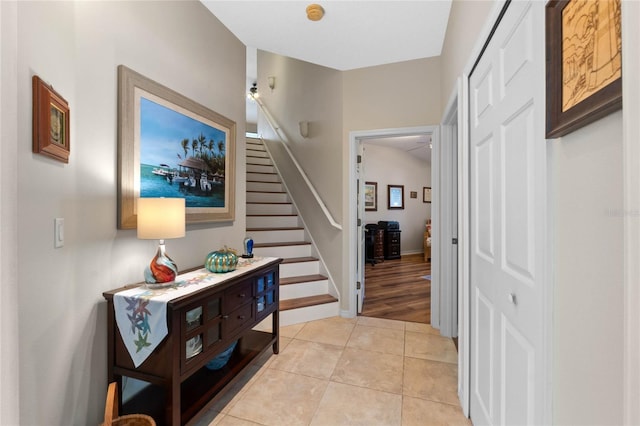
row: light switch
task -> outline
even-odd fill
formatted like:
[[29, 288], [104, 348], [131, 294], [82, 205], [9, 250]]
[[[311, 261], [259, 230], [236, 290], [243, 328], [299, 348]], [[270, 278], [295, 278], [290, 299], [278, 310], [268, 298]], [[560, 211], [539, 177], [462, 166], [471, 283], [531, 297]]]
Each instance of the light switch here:
[[64, 218], [55, 218], [54, 225], [54, 244], [55, 248], [59, 248], [64, 246]]

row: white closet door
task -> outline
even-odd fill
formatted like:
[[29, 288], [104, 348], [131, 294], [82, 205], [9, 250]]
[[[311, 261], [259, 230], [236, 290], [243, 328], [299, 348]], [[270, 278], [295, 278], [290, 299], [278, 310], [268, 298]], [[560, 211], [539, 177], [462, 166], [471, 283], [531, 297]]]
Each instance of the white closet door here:
[[471, 365], [470, 412], [474, 425], [530, 425], [543, 423], [545, 386], [545, 295], [547, 283], [545, 266], [546, 224], [546, 153], [544, 133], [545, 100], [544, 95], [544, 1], [515, 1], [510, 3], [493, 36], [469, 79], [470, 119], [470, 247]]

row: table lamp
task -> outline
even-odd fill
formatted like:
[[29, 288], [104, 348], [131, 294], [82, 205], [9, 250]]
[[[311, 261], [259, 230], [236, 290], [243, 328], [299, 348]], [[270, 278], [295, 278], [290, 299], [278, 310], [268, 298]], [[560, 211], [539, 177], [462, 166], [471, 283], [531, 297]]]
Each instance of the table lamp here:
[[164, 239], [185, 237], [185, 198], [139, 198], [137, 205], [137, 238], [142, 239], [159, 239], [158, 251], [144, 271], [145, 281], [148, 287], [155, 288], [170, 286], [175, 283], [175, 279], [178, 271], [175, 262], [166, 254]]

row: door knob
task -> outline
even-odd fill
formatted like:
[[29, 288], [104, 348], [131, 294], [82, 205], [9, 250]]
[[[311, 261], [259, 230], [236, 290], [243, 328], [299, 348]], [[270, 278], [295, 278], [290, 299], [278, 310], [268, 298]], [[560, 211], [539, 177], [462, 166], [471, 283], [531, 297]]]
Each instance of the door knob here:
[[507, 296], [508, 299], [510, 303], [514, 304], [512, 305], [517, 305], [517, 299], [515, 294], [513, 293], [509, 293]]

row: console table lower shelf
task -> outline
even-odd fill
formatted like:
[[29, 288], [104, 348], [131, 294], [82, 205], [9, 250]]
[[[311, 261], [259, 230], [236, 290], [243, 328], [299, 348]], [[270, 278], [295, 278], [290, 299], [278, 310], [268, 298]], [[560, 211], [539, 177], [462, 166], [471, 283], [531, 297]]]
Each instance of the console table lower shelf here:
[[[251, 331], [240, 340], [232, 356], [226, 366], [219, 370], [213, 371], [203, 367], [180, 384], [181, 407], [180, 424], [189, 424], [205, 412], [240, 378], [243, 371], [255, 363], [258, 359], [269, 347], [275, 343], [270, 333]], [[144, 388], [130, 399], [122, 404], [122, 414], [128, 414], [141, 413], [151, 415], [160, 426], [167, 423], [163, 420], [168, 403], [166, 392], [162, 386], [150, 384]], [[116, 368], [116, 375], [127, 376], [127, 371], [118, 372]]]
[[[153, 417], [158, 425], [192, 425], [238, 380], [246, 369], [258, 361], [261, 355], [271, 347], [275, 354], [279, 352], [278, 311], [279, 292], [278, 288], [280, 259], [268, 258], [225, 280], [169, 301], [167, 305], [167, 336], [139, 366], [135, 367], [116, 323], [113, 298], [116, 293], [129, 287], [103, 293], [108, 305], [108, 380], [118, 382], [120, 399], [120, 414], [147, 414]], [[205, 366], [209, 361], [236, 341], [236, 345], [226, 365], [217, 370], [211, 370]], [[126, 377], [147, 383], [137, 392], [128, 396], [122, 390]], [[271, 315], [272, 331], [266, 332], [252, 329], [266, 318]], [[194, 352], [192, 343], [195, 339], [202, 343], [201, 350]]]

